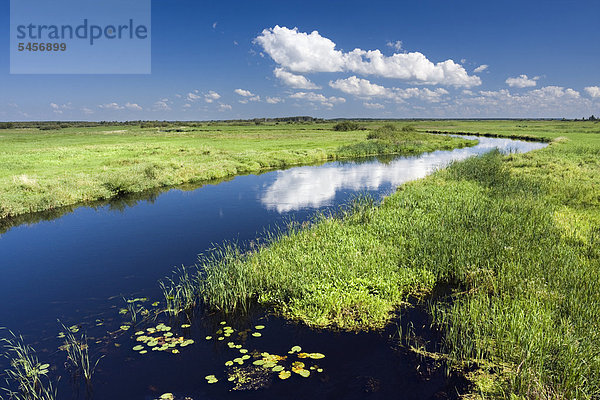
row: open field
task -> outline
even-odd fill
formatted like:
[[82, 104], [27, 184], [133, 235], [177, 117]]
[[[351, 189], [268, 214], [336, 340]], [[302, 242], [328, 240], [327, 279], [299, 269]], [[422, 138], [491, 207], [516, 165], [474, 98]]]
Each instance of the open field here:
[[[0, 130], [0, 218], [47, 210], [94, 200], [107, 199], [120, 195], [186, 183], [196, 183], [241, 174], [294, 165], [315, 163], [341, 158], [394, 153], [414, 154], [437, 149], [447, 149], [468, 145], [466, 140], [408, 132], [399, 140], [393, 143], [376, 140], [366, 141], [368, 130], [340, 132], [331, 129], [336, 124], [240, 125], [222, 123], [196, 126], [141, 127], [128, 125], [121, 126], [73, 127], [56, 130], [41, 130], [34, 128]], [[375, 123], [370, 127], [377, 127], [382, 123]]]
[[[379, 328], [388, 322], [392, 311], [414, 297], [428, 301], [435, 323], [445, 334], [444, 351], [450, 366], [466, 369], [475, 383], [474, 394], [504, 398], [537, 398], [592, 399], [600, 397], [600, 212], [600, 124], [592, 122], [534, 121], [432, 121], [417, 123], [417, 129], [535, 137], [554, 140], [548, 148], [525, 154], [504, 156], [496, 153], [460, 162], [425, 179], [404, 185], [378, 207], [363, 198], [342, 216], [319, 218], [312, 226], [275, 237], [271, 244], [245, 256], [231, 251], [224, 261], [204, 264], [206, 276], [202, 287], [205, 303], [215, 308], [229, 310], [256, 301], [287, 317], [318, 327], [335, 327], [352, 330]], [[450, 296], [431, 301], [427, 296], [437, 285], [449, 285], [452, 289]]]

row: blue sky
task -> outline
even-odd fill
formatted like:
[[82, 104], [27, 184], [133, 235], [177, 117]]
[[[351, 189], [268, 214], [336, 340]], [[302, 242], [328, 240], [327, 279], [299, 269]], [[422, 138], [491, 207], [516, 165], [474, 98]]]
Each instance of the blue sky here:
[[10, 75], [9, 70], [9, 0], [3, 0], [0, 16], [0, 54], [0, 120], [200, 120], [308, 115], [327, 118], [342, 117], [405, 118], [581, 117], [600, 114], [600, 23], [600, 1], [369, 1], [232, 1], [152, 0], [152, 74], [145, 75]]

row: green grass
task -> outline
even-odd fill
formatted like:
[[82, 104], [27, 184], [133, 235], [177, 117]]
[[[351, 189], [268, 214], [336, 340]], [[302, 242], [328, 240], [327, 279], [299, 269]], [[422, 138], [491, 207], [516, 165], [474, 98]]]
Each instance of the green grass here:
[[0, 399], [4, 399], [2, 393], [8, 396], [7, 399], [24, 400], [54, 400], [56, 397], [56, 392], [47, 376], [50, 365], [41, 363], [37, 357], [34, 349], [30, 346], [25, 344], [21, 336], [16, 336], [10, 332], [10, 337], [6, 338], [0, 338], [0, 343], [2, 351], [2, 355], [9, 360], [10, 368], [4, 371], [4, 378], [8, 387], [4, 387], [0, 388]]
[[505, 156], [495, 153], [457, 163], [420, 181], [404, 185], [378, 207], [363, 199], [341, 216], [320, 218], [307, 228], [291, 230], [274, 238], [269, 245], [244, 255], [231, 249], [222, 260], [204, 263], [205, 277], [202, 289], [207, 306], [228, 311], [257, 302], [286, 317], [314, 326], [353, 330], [382, 328], [389, 320], [392, 312], [413, 296], [424, 299], [437, 283], [449, 283], [454, 288], [451, 301], [441, 300], [430, 304], [435, 323], [444, 331], [444, 349], [449, 365], [459, 368], [478, 367], [470, 375], [475, 383], [475, 393], [501, 398], [535, 398], [594, 399], [600, 396], [600, 155], [600, 124], [587, 122], [534, 121], [439, 121], [415, 123], [417, 129], [533, 137], [554, 141], [548, 148], [525, 154]]
[[369, 143], [368, 148], [361, 148], [369, 131], [338, 132], [333, 130], [334, 123], [323, 124], [287, 125], [265, 124], [261, 125], [211, 124], [178, 127], [176, 123], [167, 128], [143, 128], [132, 126], [69, 127], [57, 130], [40, 130], [36, 128], [6, 129], [0, 131], [0, 218], [12, 217], [32, 212], [45, 211], [89, 201], [108, 199], [121, 195], [187, 183], [196, 183], [238, 175], [294, 165], [317, 163], [340, 158], [407, 152], [414, 153], [439, 149], [465, 146], [469, 142], [433, 135], [420, 134], [409, 143], [390, 145]]

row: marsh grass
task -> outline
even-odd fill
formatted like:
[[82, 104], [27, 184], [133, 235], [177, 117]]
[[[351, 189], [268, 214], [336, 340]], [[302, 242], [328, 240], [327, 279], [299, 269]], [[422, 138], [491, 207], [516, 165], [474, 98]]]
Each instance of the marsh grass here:
[[90, 358], [87, 336], [84, 332], [79, 339], [72, 333], [70, 329], [61, 324], [65, 335], [63, 348], [66, 352], [67, 356], [67, 361], [71, 369], [73, 380], [76, 382], [79, 377], [83, 377], [87, 389], [91, 392], [92, 384], [92, 378], [98, 364], [104, 355], [98, 357], [95, 361]]
[[[25, 343], [22, 337], [9, 332], [11, 337], [9, 338], [0, 338], [0, 344], [2, 345], [4, 357], [9, 361], [10, 368], [4, 371], [5, 373], [7, 387], [0, 388], [8, 396], [7, 399], [26, 400], [54, 400], [56, 397], [56, 391], [47, 375], [48, 373], [49, 364], [42, 364], [37, 357], [33, 348]], [[4, 398], [0, 393], [0, 399]]]
[[472, 372], [476, 392], [485, 397], [591, 399], [600, 398], [600, 280], [596, 277], [600, 268], [600, 173], [600, 137], [539, 130], [539, 134], [571, 137], [532, 153], [503, 155], [496, 151], [456, 163], [422, 180], [404, 185], [378, 205], [359, 199], [347, 212], [321, 218], [307, 228], [291, 230], [251, 253], [228, 252], [225, 262], [207, 266], [202, 286], [205, 304], [223, 311], [246, 307], [255, 301], [290, 319], [299, 320], [311, 326], [353, 330], [382, 328], [390, 319], [391, 313], [411, 297], [426, 298], [436, 283], [448, 283], [455, 288], [450, 298], [433, 301], [431, 308], [435, 324], [444, 332], [444, 349], [450, 367]]
[[[113, 198], [123, 195], [188, 183], [195, 183], [303, 164], [311, 164], [350, 157], [403, 152], [402, 146], [384, 146], [366, 142], [367, 131], [335, 131], [334, 124], [278, 125], [272, 124], [248, 125], [220, 123], [207, 125], [202, 129], [193, 128], [160, 130], [151, 126], [141, 128], [136, 126], [68, 126], [61, 130], [17, 129], [6, 129], [0, 139], [0, 144], [3, 150], [0, 154], [0, 219], [30, 213], [54, 209], [80, 203]], [[452, 147], [452, 144], [468, 143], [462, 139], [444, 139], [439, 135], [421, 135], [420, 141], [411, 144], [406, 150], [412, 153]], [[351, 146], [364, 143], [365, 148]]]
[[193, 313], [200, 297], [198, 277], [198, 271], [189, 272], [188, 268], [182, 266], [174, 271], [171, 277], [167, 277], [159, 282], [159, 285], [164, 297], [166, 305], [164, 312], [173, 317], [178, 315], [183, 312], [188, 313]]

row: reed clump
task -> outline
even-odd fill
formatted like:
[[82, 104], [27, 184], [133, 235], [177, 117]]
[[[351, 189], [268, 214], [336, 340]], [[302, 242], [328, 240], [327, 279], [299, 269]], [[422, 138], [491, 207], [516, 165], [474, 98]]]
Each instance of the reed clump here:
[[[22, 337], [9, 332], [10, 338], [0, 338], [0, 345], [2, 345], [3, 355], [9, 362], [10, 367], [4, 371], [6, 383], [7, 387], [0, 388], [9, 397], [6, 399], [27, 400], [52, 400], [56, 399], [56, 390], [48, 377], [48, 373], [50, 365], [41, 363], [37, 357], [33, 348], [25, 343]], [[5, 398], [0, 394], [0, 399]]]

